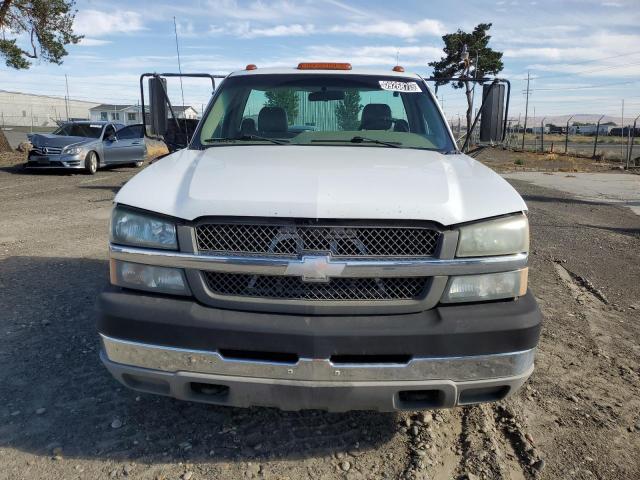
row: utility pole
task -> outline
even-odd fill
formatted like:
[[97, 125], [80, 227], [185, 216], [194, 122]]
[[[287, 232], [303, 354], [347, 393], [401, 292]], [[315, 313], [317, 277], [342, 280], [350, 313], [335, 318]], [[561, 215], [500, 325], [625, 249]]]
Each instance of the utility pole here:
[[530, 89], [530, 73], [528, 70], [527, 77], [526, 99], [525, 112], [524, 125], [522, 139], [522, 150], [524, 150], [525, 146], [525, 137], [527, 124], [528, 110], [529, 95]]
[[65, 99], [65, 103], [66, 115], [67, 121], [69, 121], [69, 105], [68, 107], [69, 101], [69, 97], [68, 78], [66, 73], [65, 75], [66, 95]]
[[544, 153], [544, 122], [546, 118], [544, 116], [541, 122], [541, 152]]

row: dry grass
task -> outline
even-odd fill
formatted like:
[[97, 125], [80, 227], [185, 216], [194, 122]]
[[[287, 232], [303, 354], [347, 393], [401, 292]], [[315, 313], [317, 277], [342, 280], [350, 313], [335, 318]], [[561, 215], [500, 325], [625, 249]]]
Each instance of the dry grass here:
[[147, 146], [147, 160], [151, 160], [155, 158], [168, 153], [168, 149], [165, 143], [159, 141], [148, 139], [144, 139]]
[[13, 151], [5, 152], [0, 153], [0, 166], [13, 166], [24, 163], [26, 160], [26, 154], [21, 152]]
[[506, 150], [497, 147], [495, 148], [486, 148], [479, 153], [476, 158], [493, 169], [501, 172], [518, 171], [549, 171], [572, 172], [588, 172], [609, 170], [615, 166], [619, 166], [619, 163], [613, 164], [588, 158], [584, 158], [567, 155], [562, 155], [555, 153], [542, 153], [514, 151]]
[[[612, 136], [600, 134], [598, 138], [598, 144], [625, 144], [629, 140], [625, 136], [623, 141], [620, 136]], [[595, 135], [591, 136], [587, 135], [569, 135], [568, 143], [593, 144], [595, 140]], [[544, 133], [544, 139], [545, 143], [549, 143], [554, 142], [554, 143], [564, 145], [565, 139], [565, 135], [557, 134], [550, 134]], [[524, 139], [528, 142], [532, 142], [540, 139], [540, 134], [526, 134]], [[636, 137], [634, 140], [634, 145], [640, 145], [640, 137]], [[520, 139], [523, 137], [521, 133], [516, 136]]]

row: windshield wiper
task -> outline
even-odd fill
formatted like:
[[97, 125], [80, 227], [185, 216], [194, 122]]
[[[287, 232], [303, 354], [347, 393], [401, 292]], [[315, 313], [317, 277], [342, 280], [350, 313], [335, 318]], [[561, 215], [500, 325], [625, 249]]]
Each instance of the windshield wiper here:
[[391, 142], [383, 141], [366, 137], [359, 136], [355, 136], [348, 140], [340, 139], [312, 139], [311, 142], [322, 143], [336, 143], [340, 142], [361, 143], [370, 143], [382, 145], [389, 147], [396, 148], [401, 148], [401, 142]]
[[205, 138], [204, 143], [222, 142], [245, 141], [255, 140], [262, 141], [267, 141], [276, 144], [280, 145], [284, 145], [289, 144], [289, 140], [279, 140], [260, 136], [251, 134], [247, 134], [239, 137], [217, 137], [206, 139]]

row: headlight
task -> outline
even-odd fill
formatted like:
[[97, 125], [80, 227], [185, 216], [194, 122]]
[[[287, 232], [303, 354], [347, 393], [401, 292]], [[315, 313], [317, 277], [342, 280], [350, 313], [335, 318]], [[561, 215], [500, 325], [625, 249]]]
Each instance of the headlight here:
[[514, 254], [519, 253], [528, 253], [529, 247], [529, 230], [527, 217], [523, 214], [510, 216], [464, 226], [460, 227], [458, 244], [456, 256], [461, 257], [467, 257]]
[[469, 302], [513, 298], [519, 297], [526, 294], [528, 277], [528, 269], [524, 268], [516, 271], [474, 275], [454, 276], [450, 278], [442, 300], [445, 303]]
[[141, 213], [134, 212], [123, 208], [115, 208], [112, 213], [111, 226], [111, 242], [118, 244], [165, 249], [177, 250], [177, 241], [175, 224], [164, 219]]
[[80, 153], [82, 149], [80, 148], [82, 147], [67, 147], [63, 149], [63, 153], [66, 154], [74, 155]]
[[112, 259], [110, 262], [110, 279], [112, 284], [127, 288], [146, 290], [159, 293], [163, 293], [179, 295], [190, 295], [185, 278], [184, 273], [182, 269], [146, 265]]

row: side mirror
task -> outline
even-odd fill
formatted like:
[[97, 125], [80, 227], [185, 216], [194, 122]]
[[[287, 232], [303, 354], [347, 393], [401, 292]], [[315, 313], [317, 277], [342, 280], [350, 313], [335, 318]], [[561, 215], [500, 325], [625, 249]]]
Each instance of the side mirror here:
[[116, 135], [113, 133], [112, 133], [107, 137], [107, 141], [112, 142], [116, 141], [117, 139]]
[[167, 132], [168, 126], [166, 87], [166, 79], [155, 76], [149, 79], [149, 106], [150, 132], [154, 135], [164, 136]]
[[485, 142], [499, 142], [503, 141], [505, 100], [506, 89], [504, 84], [493, 83], [488, 85], [483, 86], [483, 98], [484, 100], [481, 111], [480, 141]]

